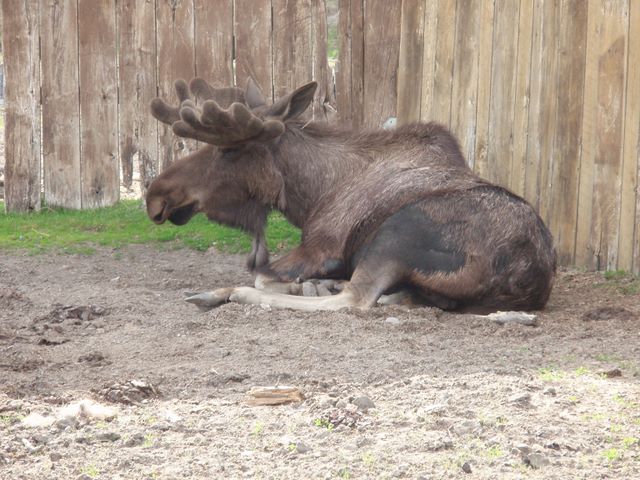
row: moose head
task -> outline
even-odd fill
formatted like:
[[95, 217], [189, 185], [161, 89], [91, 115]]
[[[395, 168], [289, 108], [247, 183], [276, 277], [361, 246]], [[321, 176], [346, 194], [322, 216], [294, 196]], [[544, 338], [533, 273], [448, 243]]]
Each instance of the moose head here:
[[171, 126], [176, 135], [197, 140], [207, 145], [191, 155], [174, 163], [152, 182], [146, 195], [148, 216], [158, 225], [168, 221], [177, 225], [184, 225], [197, 213], [204, 212], [210, 220], [246, 231], [254, 237], [253, 249], [246, 262], [252, 270], [267, 263], [268, 257], [264, 236], [267, 214], [273, 208], [285, 209], [284, 182], [281, 173], [275, 168], [270, 147], [285, 131], [288, 123], [296, 120], [309, 106], [317, 86], [315, 82], [308, 83], [285, 96], [272, 105], [268, 105], [264, 96], [253, 80], [249, 78], [245, 91], [235, 87], [225, 88], [213, 88], [204, 79], [196, 78], [188, 84], [183, 80], [176, 81], [175, 86], [180, 104], [174, 108], [157, 97], [151, 104], [151, 111], [156, 119]]

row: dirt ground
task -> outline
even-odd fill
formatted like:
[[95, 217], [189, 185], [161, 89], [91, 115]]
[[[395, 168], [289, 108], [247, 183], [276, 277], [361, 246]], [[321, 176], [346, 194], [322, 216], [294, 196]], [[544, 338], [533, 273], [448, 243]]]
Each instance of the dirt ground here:
[[[162, 250], [149, 246], [135, 246], [116, 251], [104, 249], [91, 256], [52, 254], [34, 256], [0, 253], [0, 479], [23, 479], [404, 478], [417, 479], [464, 478], [640, 479], [640, 297], [624, 280], [605, 280], [601, 274], [560, 272], [548, 309], [539, 314], [539, 326], [499, 325], [487, 319], [424, 308], [378, 307], [367, 312], [307, 313], [229, 304], [204, 314], [182, 301], [183, 291], [251, 283], [242, 258], [212, 251]], [[246, 402], [253, 386], [296, 386], [306, 399], [281, 406], [252, 406]]]

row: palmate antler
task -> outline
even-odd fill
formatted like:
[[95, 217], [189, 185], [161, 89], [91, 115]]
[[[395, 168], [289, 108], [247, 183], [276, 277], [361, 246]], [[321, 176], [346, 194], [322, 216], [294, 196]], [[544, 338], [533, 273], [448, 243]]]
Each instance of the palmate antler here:
[[[253, 113], [244, 102], [244, 92], [236, 87], [224, 88], [214, 88], [203, 79], [195, 78], [188, 87], [184, 80], [175, 81], [175, 87], [180, 103], [178, 107], [172, 107], [158, 97], [151, 102], [151, 110], [154, 117], [164, 123], [171, 125], [175, 134], [181, 137], [190, 138], [224, 148], [240, 145], [250, 140], [267, 141], [277, 137], [283, 133], [285, 129], [283, 122], [276, 119], [262, 119]], [[191, 95], [195, 96], [199, 104], [195, 103]], [[255, 103], [255, 99], [250, 100]]]
[[237, 102], [244, 103], [244, 94], [243, 90], [236, 87], [218, 88], [213, 87], [202, 78], [194, 78], [188, 86], [185, 80], [179, 79], [174, 84], [179, 101], [178, 107], [173, 107], [169, 105], [163, 100], [159, 98], [153, 99], [151, 103], [151, 114], [158, 120], [166, 124], [171, 125], [180, 120], [180, 116], [179, 112], [183, 102], [189, 100], [193, 100], [193, 95], [199, 104], [212, 99], [225, 108], [229, 107], [232, 103]]
[[195, 78], [188, 87], [184, 80], [176, 81], [175, 86], [180, 103], [178, 107], [172, 107], [159, 98], [153, 100], [151, 105], [152, 115], [162, 122], [171, 125], [175, 134], [182, 137], [194, 139], [223, 148], [233, 148], [249, 141], [266, 142], [283, 134], [285, 130], [285, 122], [294, 119], [304, 112], [311, 102], [317, 86], [317, 82], [310, 82], [278, 100], [272, 105], [266, 107], [266, 100], [255, 83], [249, 78], [245, 92], [235, 87], [225, 88], [214, 88], [203, 79]]

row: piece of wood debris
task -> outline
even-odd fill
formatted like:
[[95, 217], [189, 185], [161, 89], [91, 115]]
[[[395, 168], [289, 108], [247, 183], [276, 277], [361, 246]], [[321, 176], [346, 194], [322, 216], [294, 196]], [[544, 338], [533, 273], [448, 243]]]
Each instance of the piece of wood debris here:
[[488, 319], [502, 325], [509, 323], [515, 323], [527, 326], [538, 326], [539, 322], [537, 315], [524, 312], [510, 311], [505, 312], [499, 311], [485, 316], [483, 315], [477, 317]]
[[300, 402], [304, 400], [304, 396], [300, 390], [296, 387], [288, 386], [275, 386], [271, 387], [253, 387], [248, 393], [250, 398], [246, 400], [248, 404], [253, 406], [270, 405], [281, 405], [296, 402]]

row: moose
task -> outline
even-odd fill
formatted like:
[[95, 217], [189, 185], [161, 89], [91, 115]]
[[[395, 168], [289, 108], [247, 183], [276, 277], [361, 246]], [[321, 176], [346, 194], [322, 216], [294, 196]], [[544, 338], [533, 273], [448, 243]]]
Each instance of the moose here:
[[[223, 288], [190, 296], [186, 300], [206, 310], [229, 301], [303, 310], [334, 310], [346, 307], [370, 308], [384, 298], [409, 298], [422, 304], [455, 311], [486, 313], [502, 310], [540, 310], [547, 304], [556, 270], [556, 256], [550, 232], [532, 206], [517, 195], [476, 175], [467, 165], [455, 137], [443, 126], [436, 123], [413, 123], [390, 130], [355, 131], [305, 119], [303, 115], [313, 100], [317, 84], [311, 81], [269, 105], [256, 83], [249, 78], [246, 88], [215, 88], [199, 77], [187, 84], [183, 79], [175, 82], [179, 103], [175, 108], [156, 97], [150, 106], [153, 117], [170, 126], [176, 135], [205, 143], [202, 148], [171, 165], [150, 184], [146, 197], [148, 215], [157, 225], [168, 221], [181, 226], [201, 211], [212, 221], [242, 229], [253, 236], [253, 247], [246, 264], [255, 274], [255, 286]], [[266, 219], [271, 210], [278, 210], [303, 233], [300, 245], [271, 263], [265, 242]], [[343, 281], [341, 290], [332, 296], [298, 296], [300, 281]]]

